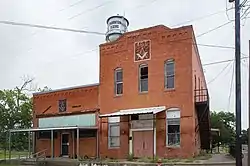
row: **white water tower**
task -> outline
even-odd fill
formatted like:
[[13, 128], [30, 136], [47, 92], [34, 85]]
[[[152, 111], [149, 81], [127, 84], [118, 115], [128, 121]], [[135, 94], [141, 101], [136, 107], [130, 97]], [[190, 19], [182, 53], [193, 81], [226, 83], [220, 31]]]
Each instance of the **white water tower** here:
[[126, 32], [127, 32], [127, 28], [129, 24], [128, 20], [125, 17], [117, 15], [116, 16], [112, 16], [107, 19], [107, 26], [106, 41], [109, 42], [117, 40], [120, 36]]

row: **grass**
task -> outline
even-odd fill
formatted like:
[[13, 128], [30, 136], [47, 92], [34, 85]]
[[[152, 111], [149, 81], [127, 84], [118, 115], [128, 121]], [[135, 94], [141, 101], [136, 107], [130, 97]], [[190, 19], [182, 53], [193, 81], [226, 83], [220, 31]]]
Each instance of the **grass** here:
[[[187, 163], [200, 162], [202, 160], [207, 160], [211, 158], [212, 156], [213, 155], [203, 152], [202, 151], [199, 155], [191, 158], [182, 159], [180, 158], [161, 158], [162, 163], [170, 164], [179, 163]], [[122, 160], [116, 159], [106, 158], [101, 161], [106, 162], [127, 162], [125, 161], [135, 162], [152, 163], [157, 163], [158, 159], [160, 158], [156, 157], [154, 159], [149, 157], [134, 159], [132, 154], [130, 154], [127, 159], [128, 160]]]
[[[28, 154], [28, 152], [26, 151], [11, 151], [11, 158], [16, 158], [20, 156], [20, 157], [25, 156], [29, 155]], [[6, 151], [6, 156], [3, 150], [0, 150], [0, 161], [2, 159], [9, 158], [9, 153], [10, 152]]]

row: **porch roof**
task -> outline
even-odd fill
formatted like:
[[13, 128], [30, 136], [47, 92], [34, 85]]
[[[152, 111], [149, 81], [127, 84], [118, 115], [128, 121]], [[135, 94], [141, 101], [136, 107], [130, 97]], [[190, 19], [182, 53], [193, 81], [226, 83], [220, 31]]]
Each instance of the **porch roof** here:
[[164, 106], [160, 106], [158, 107], [150, 107], [144, 108], [128, 109], [122, 110], [112, 113], [99, 115], [100, 118], [105, 117], [123, 116], [127, 115], [142, 114], [156, 114], [165, 110], [166, 110], [166, 107]]
[[97, 129], [97, 127], [96, 126], [92, 127], [75, 126], [74, 126], [71, 126], [67, 127], [60, 127], [44, 128], [32, 128], [22, 129], [18, 129], [8, 130], [13, 133], [18, 132], [29, 132], [44, 131], [59, 130], [65, 130], [80, 129]]

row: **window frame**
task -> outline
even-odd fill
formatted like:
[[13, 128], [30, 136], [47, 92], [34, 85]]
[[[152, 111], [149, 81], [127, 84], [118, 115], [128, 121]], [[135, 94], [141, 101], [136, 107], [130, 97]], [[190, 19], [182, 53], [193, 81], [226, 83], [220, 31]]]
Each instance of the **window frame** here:
[[[114, 89], [115, 93], [114, 91], [115, 95], [115, 96], [119, 96], [123, 95], [123, 69], [121, 68], [116, 68], [114, 71]], [[122, 73], [122, 77], [121, 81], [118, 81], [117, 78], [117, 73], [120, 72]], [[122, 90], [121, 94], [116, 93], [119, 91], [117, 91], [118, 87], [118, 84], [121, 84], [122, 88]]]
[[[166, 138], [166, 147], [177, 148], [179, 148], [181, 145], [181, 122], [180, 109], [176, 108], [172, 109], [166, 110], [166, 116], [165, 120], [166, 126], [166, 136], [165, 134]], [[175, 134], [178, 135], [179, 135], [179, 144], [177, 145], [170, 145], [168, 141], [169, 141], [169, 134], [173, 134], [174, 133], [169, 133], [168, 130], [169, 123], [167, 122], [170, 120], [179, 120], [179, 132]], [[168, 112], [178, 112], [176, 113], [180, 115], [174, 118], [169, 118], [168, 116]]]
[[[119, 118], [117, 117], [109, 117], [108, 120], [108, 149], [115, 149], [120, 148], [121, 144], [120, 139], [121, 134], [120, 129], [120, 116]], [[119, 131], [118, 136], [112, 136], [111, 133], [111, 128], [113, 127], [118, 127], [119, 129]], [[119, 145], [114, 145], [116, 146], [111, 145], [111, 139], [113, 138], [117, 138], [119, 143]], [[113, 119], [113, 120], [110, 118], [116, 118], [118, 119]]]
[[[140, 64], [139, 67], [139, 77], [138, 81], [139, 85], [139, 93], [148, 93], [149, 89], [149, 69], [148, 64], [144, 63], [142, 64]], [[145, 67], [147, 67], [148, 71], [147, 76], [147, 91], [142, 91], [141, 80], [142, 80], [141, 77], [141, 69]]]
[[[164, 89], [167, 90], [175, 89], [175, 81], [176, 83], [175, 76], [176, 76], [175, 71], [175, 64], [176, 66], [175, 61], [175, 59], [172, 58], [167, 60], [164, 62]], [[173, 64], [173, 68], [172, 70], [174, 71], [169, 71], [173, 73], [174, 74], [168, 74], [167, 68], [167, 64], [168, 66], [169, 64]], [[168, 87], [168, 79], [169, 77], [173, 77], [173, 87]]]

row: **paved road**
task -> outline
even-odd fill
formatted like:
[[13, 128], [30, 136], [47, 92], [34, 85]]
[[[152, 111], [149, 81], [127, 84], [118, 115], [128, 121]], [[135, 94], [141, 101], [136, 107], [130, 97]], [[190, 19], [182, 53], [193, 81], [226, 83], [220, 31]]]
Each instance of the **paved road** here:
[[242, 165], [244, 166], [248, 166], [247, 161], [248, 163], [248, 153], [246, 153], [248, 152], [244, 153], [244, 157], [242, 161]]

